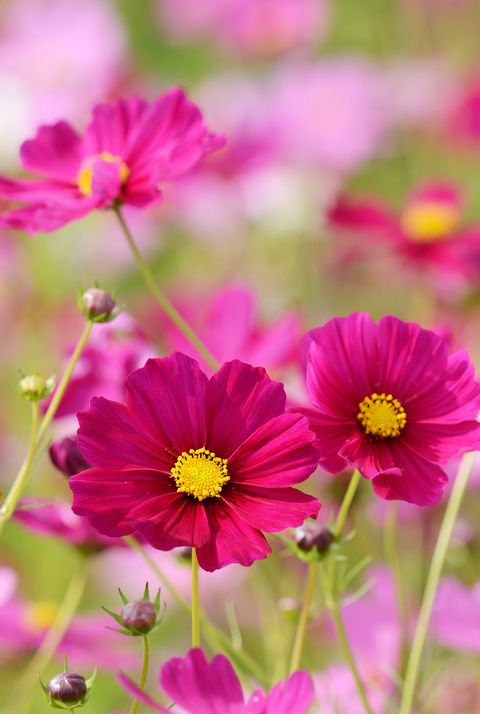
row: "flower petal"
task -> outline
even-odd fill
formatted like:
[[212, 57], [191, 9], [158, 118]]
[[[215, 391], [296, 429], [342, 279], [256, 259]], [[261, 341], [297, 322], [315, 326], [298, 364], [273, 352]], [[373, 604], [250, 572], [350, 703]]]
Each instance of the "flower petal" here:
[[263, 488], [247, 487], [243, 485], [241, 487], [229, 493], [227, 498], [223, 499], [236, 513], [242, 519], [252, 527], [261, 527], [262, 531], [269, 532], [279, 532], [287, 528], [300, 526], [307, 517], [316, 518], [321, 505], [317, 499], [294, 488]]
[[55, 124], [42, 126], [38, 129], [35, 138], [25, 141], [20, 148], [20, 157], [25, 170], [54, 179], [61, 181], [66, 181], [76, 184], [76, 179], [83, 156], [83, 147], [82, 140], [68, 123], [61, 121]]

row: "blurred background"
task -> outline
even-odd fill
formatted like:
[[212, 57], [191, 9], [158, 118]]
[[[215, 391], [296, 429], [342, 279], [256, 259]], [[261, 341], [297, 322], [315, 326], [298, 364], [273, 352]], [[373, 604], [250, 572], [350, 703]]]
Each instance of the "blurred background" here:
[[[453, 347], [467, 346], [478, 364], [480, 249], [480, 59], [479, 55], [480, 3], [472, 0], [144, 0], [0, 0], [0, 173], [19, 174], [18, 146], [42, 124], [65, 118], [81, 132], [96, 102], [137, 94], [153, 99], [172, 85], [181, 85], [201, 107], [211, 130], [225, 134], [228, 145], [188, 176], [165, 188], [163, 204], [145, 212], [126, 211], [132, 230], [162, 285], [222, 360], [237, 356], [267, 368], [272, 377], [285, 381], [292, 402], [305, 398], [297, 358], [301, 333], [335, 315], [366, 309], [375, 317], [389, 312], [443, 332]], [[0, 420], [0, 491], [5, 492], [24, 456], [29, 427], [29, 409], [16, 392], [20, 373], [59, 374], [83, 326], [75, 301], [79, 285], [89, 287], [96, 281], [115, 293], [125, 312], [111, 325], [98, 326], [76, 372], [69, 403], [65, 402], [52, 431], [55, 438], [75, 433], [75, 410], [86, 407], [92, 394], [121, 397], [123, 377], [147, 358], [186, 347], [149, 299], [112, 215], [96, 213], [55, 233], [33, 237], [6, 231], [0, 233], [0, 317], [1, 341]], [[36, 683], [31, 695], [17, 694], [14, 685], [50, 625], [73, 574], [85, 566], [88, 579], [80, 610], [45, 678], [59, 671], [64, 650], [77, 670], [100, 669], [90, 710], [101, 714], [128, 708], [128, 698], [117, 685], [113, 674], [121, 668], [134, 674], [140, 663], [140, 644], [107, 631], [100, 606], [118, 610], [117, 586], [137, 599], [152, 574], [133, 553], [80, 539], [71, 520], [67, 480], [44, 454], [27, 490], [46, 507], [65, 509], [28, 521], [36, 503], [24, 503], [19, 517], [8, 528], [0, 546], [0, 701], [11, 714], [41, 714], [49, 710]], [[271, 559], [248, 570], [232, 566], [202, 581], [205, 604], [221, 624], [258, 659], [271, 681], [284, 674], [282, 654], [289, 650], [304, 578], [300, 565], [288, 562], [279, 543]], [[455, 536], [429, 660], [429, 675], [438, 674], [421, 711], [480, 712], [478, 657], [480, 637], [457, 639], [443, 626], [452, 602], [463, 602], [471, 617], [464, 629], [479, 635], [480, 599], [471, 589], [479, 579], [478, 472]], [[383, 713], [397, 663], [384, 653], [398, 650], [398, 613], [380, 613], [391, 587], [380, 530], [388, 513], [374, 502], [366, 482], [352, 519], [358, 534], [351, 546], [353, 560], [370, 553], [376, 577], [359, 572], [355, 587], [370, 583], [367, 594], [353, 605], [367, 610], [356, 616], [378, 630], [376, 655], [361, 650], [362, 632], [355, 639]], [[400, 508], [400, 535], [414, 611], [442, 508], [431, 509]], [[321, 712], [335, 712], [345, 687], [327, 619], [319, 612], [312, 629], [307, 659], [326, 703]], [[189, 626], [169, 599], [164, 620], [155, 637], [155, 665], [188, 648]], [[189, 591], [188, 553], [153, 556], [186, 596]], [[321, 475], [308, 486], [327, 503], [322, 514], [326, 524], [346, 481]]]

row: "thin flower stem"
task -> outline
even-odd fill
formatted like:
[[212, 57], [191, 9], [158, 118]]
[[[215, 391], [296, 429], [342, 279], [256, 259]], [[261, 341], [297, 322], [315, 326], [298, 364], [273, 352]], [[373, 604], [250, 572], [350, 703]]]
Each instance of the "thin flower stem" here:
[[[144, 690], [148, 674], [149, 664], [149, 641], [147, 635], [142, 635], [143, 645], [143, 661], [141, 673], [138, 685], [141, 690]], [[138, 700], [133, 700], [130, 710], [130, 714], [137, 714], [140, 703]]]
[[[245, 672], [252, 676], [265, 687], [269, 686], [269, 676], [262, 668], [246, 651], [235, 648], [229, 638], [210, 621], [204, 612], [200, 609], [200, 619], [203, 630], [203, 635], [212, 653], [218, 652], [220, 648], [224, 650], [232, 660]], [[126, 536], [123, 540], [139, 553], [160, 581], [167, 589], [180, 607], [191, 616], [191, 605], [179, 592], [142, 546], [132, 536]]]
[[0, 509], [0, 534], [14, 511], [23, 491], [34, 460], [37, 446], [37, 439], [39, 420], [39, 410], [37, 402], [32, 402], [31, 426], [31, 430], [28, 450], [24, 461]]
[[56, 413], [73, 373], [73, 371], [89, 339], [92, 329], [94, 323], [88, 321], [85, 326], [84, 330], [71, 356], [64, 373], [57, 387], [47, 410], [42, 420], [38, 434], [37, 443], [37, 448], [41, 444], [46, 432]]
[[313, 599], [317, 569], [317, 563], [312, 561], [309, 564], [307, 583], [303, 604], [295, 636], [290, 665], [290, 673], [296, 672], [300, 665], [304, 642]]
[[422, 602], [408, 661], [399, 714], [411, 714], [421, 660], [432, 610], [452, 533], [465, 491], [474, 460], [474, 453], [470, 453], [463, 456], [460, 466], [451, 491], [432, 558]]
[[192, 584], [191, 591], [192, 593], [191, 604], [192, 640], [192, 647], [200, 647], [200, 605], [199, 582], [199, 571], [198, 560], [195, 547], [192, 551], [191, 569], [192, 567]]
[[[404, 580], [402, 573], [401, 566], [397, 544], [397, 533], [398, 513], [397, 504], [390, 503], [384, 530], [384, 543], [386, 559], [390, 566], [394, 577], [395, 584], [396, 598], [402, 631], [402, 650], [405, 650], [408, 644], [408, 625], [409, 621], [407, 600], [406, 596]], [[405, 663], [406, 662], [402, 662], [402, 667]], [[401, 659], [404, 660], [404, 654]]]
[[353, 473], [336, 518], [332, 531], [334, 538], [339, 539], [343, 533], [347, 517], [361, 478], [361, 474], [357, 468]]
[[21, 497], [36, 455], [47, 430], [53, 419], [70, 380], [74, 369], [91, 333], [93, 323], [88, 322], [77, 344], [50, 404], [39, 426], [39, 420], [38, 403], [32, 403], [32, 428], [29, 447], [26, 457], [2, 506], [0, 510], [0, 534], [13, 513]]
[[[359, 696], [366, 714], [372, 714], [364, 684], [358, 670], [352, 650], [350, 646], [343, 621], [337, 588], [337, 567], [338, 561], [333, 551], [331, 555], [326, 585], [327, 593], [327, 605], [331, 613], [334, 624], [341, 653], [353, 676]], [[337, 541], [342, 537], [349, 511], [354, 499], [361, 477], [360, 471], [356, 469], [352, 475], [332, 529], [333, 536]]]
[[357, 691], [362, 703], [364, 710], [367, 714], [373, 714], [372, 710], [369, 703], [364, 685], [357, 668], [354, 656], [348, 639], [339, 604], [338, 599], [333, 599], [330, 609], [334, 623], [342, 656], [350, 669], [356, 683]]
[[86, 586], [86, 564], [83, 560], [76, 569], [71, 578], [62, 601], [59, 606], [55, 620], [26, 669], [17, 681], [15, 688], [15, 713], [23, 711], [21, 702], [28, 699], [39, 678], [52, 659], [60, 644], [77, 611]]
[[177, 310], [159, 286], [150, 268], [142, 256], [120, 209], [117, 205], [113, 210], [117, 218], [131, 250], [141, 274], [147, 286], [155, 299], [165, 313], [173, 323], [183, 334], [209, 365], [212, 369], [216, 370], [220, 367], [218, 362], [196, 333]]

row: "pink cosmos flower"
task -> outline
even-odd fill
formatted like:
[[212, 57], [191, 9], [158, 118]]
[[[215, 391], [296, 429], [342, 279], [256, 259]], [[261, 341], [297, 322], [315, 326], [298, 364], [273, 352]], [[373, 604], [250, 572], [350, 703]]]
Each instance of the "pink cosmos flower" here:
[[[191, 649], [184, 658], [173, 658], [163, 665], [160, 674], [160, 681], [163, 691], [187, 714], [245, 714], [306, 714], [313, 701], [314, 695], [313, 685], [310, 677], [306, 672], [297, 671], [286, 680], [276, 684], [267, 696], [262, 690], [256, 690], [246, 702], [240, 682], [229, 660], [224, 655], [217, 655], [209, 663], [201, 649]], [[166, 714], [170, 711], [161, 706], [139, 689], [137, 685], [124, 675], [120, 675], [120, 681], [131, 695], [154, 710]], [[180, 711], [175, 706], [173, 712]]]
[[[279, 319], [267, 325], [260, 325], [257, 313], [257, 297], [252, 289], [246, 285], [234, 283], [219, 289], [203, 300], [196, 298], [185, 298], [178, 304], [178, 308], [201, 337], [204, 343], [216, 357], [220, 363], [236, 358], [254, 366], [265, 365], [269, 371], [283, 368], [294, 360], [300, 339], [300, 316], [296, 313], [286, 313]], [[180, 351], [201, 361], [202, 369], [208, 372], [209, 368], [179, 330], [156, 312], [155, 320], [171, 351]]]
[[25, 142], [19, 150], [23, 168], [44, 178], [33, 180], [16, 180], [0, 177], [0, 198], [7, 199], [18, 205], [4, 212], [0, 217], [3, 224], [35, 234], [40, 231], [51, 231], [94, 210], [107, 208], [119, 202], [136, 207], [145, 207], [159, 202], [163, 198], [160, 185], [188, 172], [206, 155], [223, 145], [223, 139], [208, 132], [198, 107], [189, 101], [182, 89], [174, 88], [151, 103], [137, 97], [126, 100], [118, 99], [113, 105], [99, 104], [94, 108], [92, 117], [83, 137], [79, 136], [69, 124], [63, 121], [50, 125], [40, 127], [35, 138]]
[[410, 265], [422, 271], [429, 267], [442, 276], [451, 275], [474, 280], [480, 273], [480, 225], [462, 226], [462, 216], [464, 209], [464, 198], [460, 190], [452, 184], [441, 182], [433, 182], [416, 188], [400, 213], [396, 215], [378, 201], [364, 201], [340, 197], [330, 212], [330, 224], [334, 228], [361, 239], [366, 253], [370, 249], [377, 250], [380, 243], [402, 258]]
[[92, 553], [99, 552], [109, 547], [124, 547], [123, 541], [116, 538], [110, 538], [101, 534], [89, 524], [87, 519], [77, 516], [72, 512], [69, 504], [60, 502], [44, 504], [40, 501], [24, 500], [14, 514], [15, 519], [29, 530], [39, 535], [59, 538], [72, 544], [86, 553]]
[[[335, 664], [327, 667], [319, 674], [314, 676], [314, 683], [317, 700], [321, 703], [320, 714], [364, 714], [365, 708], [359, 697], [357, 688], [350, 669], [345, 665]], [[368, 698], [373, 714], [386, 714], [387, 710], [388, 694], [374, 681], [364, 679]]]
[[247, 57], [253, 56], [270, 57], [307, 46], [318, 40], [324, 35], [328, 25], [328, 5], [326, 0], [199, 0], [192, 6], [184, 0], [159, 0], [159, 21], [166, 26], [170, 34], [184, 40], [199, 38], [213, 39], [225, 48]]
[[480, 444], [480, 425], [476, 420], [480, 405], [480, 384], [474, 380], [473, 368], [465, 350], [450, 355], [446, 343], [437, 335], [413, 323], [406, 323], [392, 316], [385, 316], [376, 325], [366, 313], [355, 313], [345, 318], [337, 318], [309, 332], [304, 339], [306, 383], [313, 407], [299, 410], [309, 417], [311, 428], [316, 432], [321, 466], [331, 473], [341, 472], [350, 464], [359, 469], [363, 476], [372, 481], [375, 492], [382, 498], [403, 500], [420, 505], [434, 505], [439, 501], [446, 487], [447, 476], [441, 466], [462, 452], [478, 449]]
[[138, 530], [153, 547], [166, 551], [181, 545], [196, 547], [200, 566], [210, 571], [235, 562], [247, 566], [271, 552], [262, 531], [273, 532], [301, 524], [307, 516], [316, 516], [320, 506], [318, 500], [290, 487], [303, 481], [314, 471], [318, 458], [312, 443], [314, 436], [308, 429], [308, 422], [302, 415], [285, 413], [286, 396], [282, 385], [270, 380], [264, 370], [236, 361], [227, 363], [209, 380], [196, 361], [180, 353], [175, 353], [167, 358], [147, 361], [146, 366], [131, 373], [125, 383], [128, 395], [125, 404], [94, 397], [88, 411], [79, 413], [79, 448], [93, 468], [72, 477], [69, 482], [74, 494], [73, 512], [87, 517], [102, 534], [120, 537]]
[[433, 609], [430, 631], [433, 637], [447, 647], [457, 650], [476, 654], [480, 653], [480, 580], [471, 588], [452, 578], [443, 578], [440, 584]]

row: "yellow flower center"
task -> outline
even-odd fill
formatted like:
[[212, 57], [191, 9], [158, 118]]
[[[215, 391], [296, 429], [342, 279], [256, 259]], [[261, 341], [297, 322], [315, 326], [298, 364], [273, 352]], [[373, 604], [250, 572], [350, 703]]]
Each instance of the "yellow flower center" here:
[[85, 160], [82, 164], [77, 176], [77, 184], [81, 193], [86, 196], [91, 196], [93, 189], [93, 181], [95, 166], [95, 162], [102, 161], [111, 164], [118, 164], [119, 179], [122, 184], [126, 181], [129, 175], [130, 171], [127, 165], [122, 161], [121, 157], [114, 155], [109, 152], [103, 152]]
[[40, 631], [50, 628], [53, 624], [57, 615], [57, 608], [55, 604], [51, 602], [39, 602], [29, 604], [26, 609], [24, 618], [26, 626], [29, 630]]
[[223, 487], [230, 479], [227, 469], [227, 460], [218, 457], [203, 447], [195, 450], [191, 448], [188, 452], [182, 452], [171, 471], [178, 491], [194, 497], [200, 501], [210, 497], [219, 497]]
[[459, 222], [459, 212], [453, 207], [440, 202], [419, 202], [411, 205], [404, 214], [402, 220], [402, 225], [403, 229], [407, 235], [412, 241], [422, 243], [429, 243], [445, 239], [451, 236], [458, 226]]
[[389, 438], [399, 436], [406, 424], [407, 418], [405, 411], [401, 403], [390, 394], [381, 393], [381, 394], [374, 393], [364, 398], [359, 405], [359, 411], [357, 418], [363, 427], [366, 434], [378, 438]]

